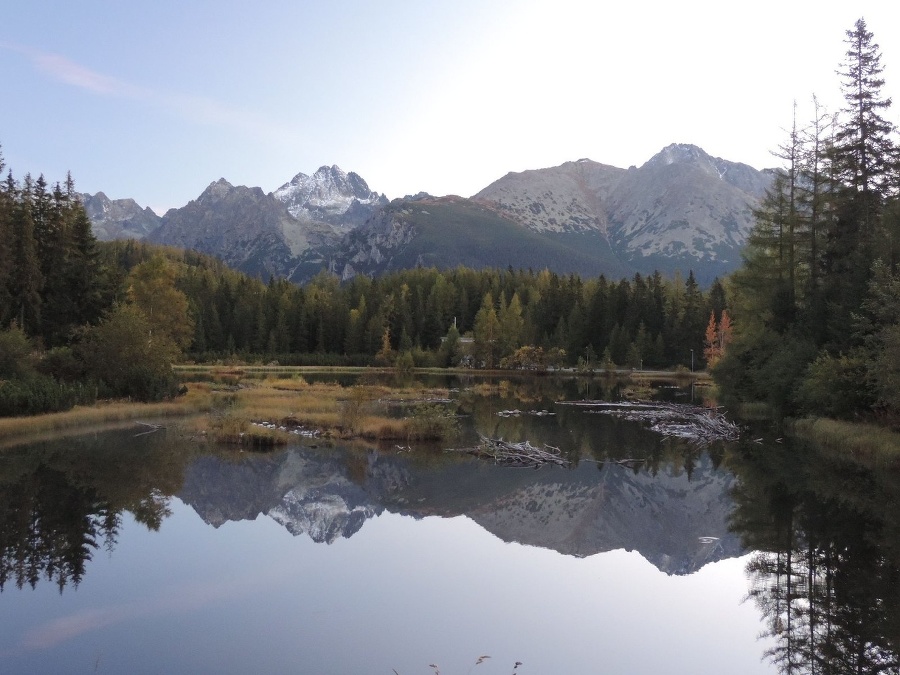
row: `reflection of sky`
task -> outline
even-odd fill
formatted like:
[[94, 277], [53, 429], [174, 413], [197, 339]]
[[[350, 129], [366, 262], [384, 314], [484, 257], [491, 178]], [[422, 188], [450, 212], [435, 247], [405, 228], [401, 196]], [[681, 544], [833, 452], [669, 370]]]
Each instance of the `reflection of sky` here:
[[50, 582], [20, 592], [13, 588], [0, 595], [0, 649], [5, 673], [61, 672], [272, 673], [430, 673], [433, 662], [447, 675], [468, 672], [480, 655], [491, 655], [474, 673], [510, 673], [515, 660], [524, 662], [516, 673], [738, 673], [769, 672], [759, 659], [766, 645], [756, 641], [761, 626], [753, 603], [740, 603], [747, 591], [743, 558], [710, 564], [686, 577], [666, 576], [635, 553], [620, 551], [578, 559], [544, 549], [504, 543], [466, 518], [416, 520], [388, 513], [372, 520], [356, 536], [325, 546], [290, 534], [267, 518], [209, 528], [187, 507], [173, 499], [173, 514], [155, 534], [127, 520], [112, 556], [98, 550], [80, 587], [60, 594]]

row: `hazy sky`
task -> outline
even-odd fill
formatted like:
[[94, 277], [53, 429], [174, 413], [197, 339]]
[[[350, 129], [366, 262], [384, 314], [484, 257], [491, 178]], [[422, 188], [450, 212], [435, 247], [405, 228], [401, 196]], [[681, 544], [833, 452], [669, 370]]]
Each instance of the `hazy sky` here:
[[835, 3], [828, 0], [756, 0], [752, 3], [541, 0], [256, 0], [161, 0], [149, 1], [8, 2], [0, 14], [0, 138], [7, 165], [19, 179], [28, 171], [56, 182], [70, 169], [80, 191], [132, 198], [159, 211], [186, 204], [219, 178], [272, 191], [299, 172], [310, 174], [326, 163], [359, 173], [372, 188], [393, 198], [421, 191], [469, 196], [510, 171], [543, 168], [584, 157], [621, 167], [641, 164], [671, 142], [694, 143], [713, 155], [763, 168], [775, 164], [769, 152], [784, 140], [795, 98], [801, 121], [808, 119], [811, 94], [833, 108], [840, 106], [838, 67], [845, 53], [844, 34], [863, 15], [881, 48], [887, 94], [898, 101], [888, 117], [900, 123], [900, 3], [876, 0]]

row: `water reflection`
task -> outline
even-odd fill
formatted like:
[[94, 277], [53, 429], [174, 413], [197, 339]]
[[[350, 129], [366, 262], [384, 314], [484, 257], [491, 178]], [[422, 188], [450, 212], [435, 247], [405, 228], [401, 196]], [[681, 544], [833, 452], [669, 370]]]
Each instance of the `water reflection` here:
[[749, 595], [762, 613], [772, 646], [765, 655], [784, 673], [900, 673], [897, 651], [900, 628], [900, 518], [897, 507], [900, 484], [895, 472], [869, 469], [847, 458], [828, 456], [799, 444], [789, 448], [747, 450], [730, 463], [742, 480], [734, 493], [736, 506], [730, 522], [747, 547], [758, 551], [748, 564]]
[[364, 455], [337, 448], [325, 452], [298, 448], [264, 458], [249, 456], [237, 462], [210, 456], [198, 460], [187, 469], [184, 485], [178, 496], [208, 523], [217, 527], [229, 520], [252, 519], [266, 514], [295, 535], [305, 534], [320, 543], [354, 535], [368, 519], [386, 510], [418, 518], [437, 515], [442, 517], [467, 516], [502, 540], [549, 548], [568, 555], [585, 556], [617, 549], [636, 550], [665, 573], [688, 574], [709, 562], [743, 553], [738, 539], [726, 527], [733, 478], [728, 472], [716, 470], [709, 456], [701, 456], [689, 476], [676, 465], [665, 467], [654, 475], [644, 469], [614, 464], [599, 471], [597, 463], [585, 462], [575, 469], [512, 470], [467, 459], [436, 457], [426, 460], [371, 452]]
[[[900, 475], [798, 445], [741, 445], [700, 450], [683, 442], [662, 439], [635, 423], [553, 404], [557, 400], [616, 396], [615, 382], [498, 381], [462, 383], [455, 395], [465, 425], [461, 444], [472, 442], [477, 433], [562, 447], [576, 463], [573, 469], [510, 470], [435, 449], [411, 453], [369, 449], [296, 447], [265, 455], [198, 446], [172, 432], [138, 436], [132, 429], [6, 451], [0, 456], [0, 591], [40, 586], [42, 579], [60, 589], [81, 584], [97, 551], [114, 552], [128, 513], [149, 531], [164, 528], [175, 496], [209, 525], [224, 530], [227, 523], [268, 519], [293, 535], [325, 545], [349, 539], [366, 542], [359, 534], [379, 515], [396, 514], [413, 518], [465, 516], [501, 540], [580, 557], [621, 549], [636, 551], [666, 575], [690, 575], [711, 563], [753, 552], [746, 569], [747, 595], [765, 621], [760, 650], [783, 673], [899, 673], [897, 650], [900, 633]], [[500, 417], [499, 410], [552, 410], [553, 416]]]
[[69, 583], [77, 587], [84, 575], [86, 564], [100, 546], [111, 552], [116, 544], [123, 512], [130, 512], [135, 520], [155, 531], [167, 516], [169, 496], [179, 489], [183, 463], [190, 457], [177, 444], [137, 438], [130, 431], [105, 435], [102, 441], [89, 437], [4, 451], [0, 465], [0, 592], [12, 581], [20, 589], [26, 584], [34, 588], [42, 578], [56, 584], [61, 592]]

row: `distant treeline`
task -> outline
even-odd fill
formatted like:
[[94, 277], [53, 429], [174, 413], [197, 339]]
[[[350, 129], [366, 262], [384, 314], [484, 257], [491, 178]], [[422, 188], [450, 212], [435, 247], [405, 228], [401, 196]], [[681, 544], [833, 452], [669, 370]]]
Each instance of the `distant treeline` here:
[[362, 365], [406, 353], [413, 354], [417, 365], [456, 365], [463, 354], [442, 350], [448, 336], [471, 335], [475, 342], [469, 363], [477, 367], [497, 366], [524, 345], [556, 352], [566, 364], [607, 362], [636, 367], [691, 366], [692, 352], [696, 368], [703, 366], [704, 332], [711, 315], [719, 316], [726, 305], [725, 289], [718, 281], [704, 293], [689, 273], [687, 279], [664, 280], [659, 274], [616, 281], [533, 271], [416, 268], [376, 278], [357, 277], [343, 284], [334, 276], [323, 272], [303, 287], [275, 279], [266, 284], [233, 271], [205, 256], [128, 241], [104, 244], [109, 256], [125, 274], [161, 254], [178, 270], [174, 286], [186, 296], [191, 334], [185, 350], [197, 360], [221, 359], [232, 355], [259, 356], [285, 363], [342, 362]]

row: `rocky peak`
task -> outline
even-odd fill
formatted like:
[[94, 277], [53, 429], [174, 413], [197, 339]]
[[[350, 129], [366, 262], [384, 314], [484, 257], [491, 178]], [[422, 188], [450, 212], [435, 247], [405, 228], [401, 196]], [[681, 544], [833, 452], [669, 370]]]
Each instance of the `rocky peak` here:
[[289, 214], [302, 221], [319, 221], [327, 223], [338, 233], [346, 232], [362, 224], [374, 211], [387, 203], [387, 198], [371, 190], [364, 179], [354, 172], [347, 173], [337, 166], [321, 166], [311, 177], [303, 173], [298, 173], [292, 180], [275, 190], [272, 195], [286, 206]]
[[234, 186], [222, 177], [217, 181], [213, 181], [201, 194], [197, 201], [202, 204], [208, 201], [222, 199], [229, 193], [234, 190]]
[[132, 198], [111, 200], [103, 191], [92, 195], [84, 193], [78, 195], [92, 224], [94, 235], [101, 240], [126, 239], [124, 238], [143, 239], [159, 227], [161, 220], [149, 207], [142, 207]]
[[658, 169], [664, 167], [677, 166], [682, 167], [691, 166], [714, 178], [721, 180], [753, 196], [761, 197], [770, 180], [762, 172], [742, 163], [733, 162], [712, 156], [696, 145], [675, 143], [664, 148], [644, 164], [641, 169]]
[[690, 144], [674, 143], [667, 146], [655, 155], [646, 163], [647, 165], [660, 164], [690, 163], [705, 162], [711, 162], [712, 158], [702, 149], [697, 146]]

